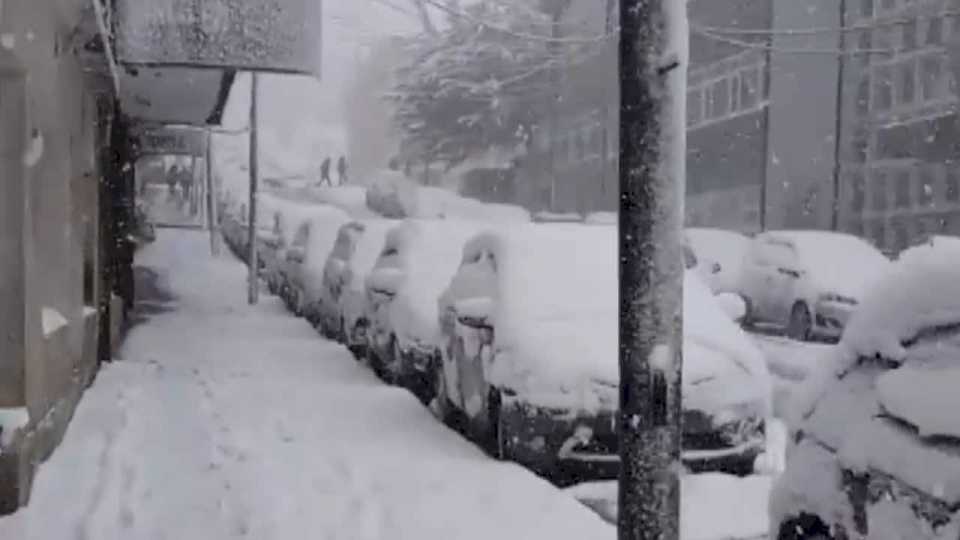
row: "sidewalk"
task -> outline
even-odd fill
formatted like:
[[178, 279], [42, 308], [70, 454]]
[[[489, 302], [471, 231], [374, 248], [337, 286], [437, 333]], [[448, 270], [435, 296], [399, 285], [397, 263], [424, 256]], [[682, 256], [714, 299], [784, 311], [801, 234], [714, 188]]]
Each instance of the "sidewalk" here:
[[515, 465], [495, 462], [438, 422], [407, 392], [383, 385], [340, 346], [323, 340], [305, 323], [286, 314], [277, 300], [264, 294], [258, 307], [246, 306], [245, 269], [226, 255], [212, 259], [203, 232], [160, 230], [157, 242], [146, 248], [137, 262], [157, 272], [160, 287], [177, 298], [167, 309], [153, 305], [150, 319], [132, 330], [118, 362], [105, 366], [81, 403], [61, 447], [39, 470], [29, 507], [0, 521], [0, 538], [15, 540], [158, 540], [277, 539], [368, 540], [614, 539], [615, 529], [569, 496]]

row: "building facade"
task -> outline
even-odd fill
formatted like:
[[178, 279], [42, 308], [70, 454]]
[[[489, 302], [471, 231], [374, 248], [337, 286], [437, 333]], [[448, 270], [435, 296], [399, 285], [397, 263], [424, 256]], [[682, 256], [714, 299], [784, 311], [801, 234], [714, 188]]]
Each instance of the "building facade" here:
[[888, 251], [896, 252], [930, 234], [960, 234], [960, 136], [957, 121], [957, 89], [945, 45], [960, 32], [958, 17], [947, 13], [953, 3], [927, 0], [859, 0], [848, 3], [844, 24], [852, 28], [847, 47], [858, 52], [848, 56], [843, 79], [843, 109], [841, 135], [842, 198], [839, 206], [841, 227], [853, 233], [865, 236]]

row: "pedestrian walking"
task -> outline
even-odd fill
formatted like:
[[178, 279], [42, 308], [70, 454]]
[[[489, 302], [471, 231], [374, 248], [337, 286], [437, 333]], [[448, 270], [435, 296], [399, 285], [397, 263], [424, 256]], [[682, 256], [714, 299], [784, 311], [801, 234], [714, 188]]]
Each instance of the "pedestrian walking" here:
[[339, 185], [344, 185], [347, 181], [347, 166], [345, 156], [341, 155], [338, 161], [337, 168], [339, 176]]
[[180, 179], [179, 178], [183, 199], [185, 201], [190, 201], [190, 194], [193, 182], [192, 174], [184, 166], [181, 170]]
[[331, 161], [329, 157], [326, 157], [323, 161], [321, 165], [321, 176], [320, 183], [321, 185], [325, 182], [332, 187], [332, 182], [330, 176], [330, 171]]
[[168, 186], [168, 198], [172, 199], [175, 195], [176, 188], [179, 178], [179, 168], [175, 163], [167, 172], [166, 178], [166, 182]]

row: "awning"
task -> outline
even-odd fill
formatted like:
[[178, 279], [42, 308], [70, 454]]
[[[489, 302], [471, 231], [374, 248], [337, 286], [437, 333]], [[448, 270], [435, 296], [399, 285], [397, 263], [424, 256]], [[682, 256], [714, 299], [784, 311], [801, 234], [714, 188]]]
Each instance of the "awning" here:
[[220, 123], [222, 113], [234, 76], [234, 72], [220, 69], [177, 67], [129, 67], [120, 69], [120, 103], [124, 113], [136, 120], [148, 123], [200, 125]]

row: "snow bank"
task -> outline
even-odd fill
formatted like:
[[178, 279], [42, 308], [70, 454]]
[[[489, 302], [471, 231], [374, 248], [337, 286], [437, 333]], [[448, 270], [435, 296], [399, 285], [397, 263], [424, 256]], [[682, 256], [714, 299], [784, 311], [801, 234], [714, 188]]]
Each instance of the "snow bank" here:
[[[694, 228], [689, 228], [684, 231], [686, 239], [699, 261], [698, 270], [713, 291], [718, 292], [739, 290], [742, 271], [743, 261], [751, 242], [749, 238], [739, 233], [720, 229]], [[712, 273], [712, 263], [718, 263], [722, 270], [716, 274]]]
[[356, 222], [362, 227], [362, 231], [357, 238], [353, 253], [347, 263], [348, 267], [346, 285], [340, 303], [340, 309], [346, 328], [352, 329], [360, 317], [364, 316], [366, 307], [365, 283], [383, 248], [387, 233], [399, 224], [396, 220], [380, 219], [371, 219]]
[[317, 206], [310, 220], [310, 231], [306, 246], [304, 261], [300, 268], [299, 284], [303, 289], [307, 303], [316, 302], [322, 298], [323, 288], [323, 276], [327, 261], [337, 239], [341, 227], [350, 221], [349, 215], [338, 208], [330, 206]]
[[[717, 473], [682, 475], [680, 495], [681, 540], [753, 539], [765, 536], [768, 526], [766, 507], [772, 479], [764, 476], [752, 476], [743, 478]], [[590, 482], [576, 485], [565, 490], [568, 494], [598, 511], [608, 521], [615, 523], [617, 514], [618, 490], [616, 481], [603, 482]]]
[[62, 328], [68, 326], [69, 322], [60, 312], [53, 308], [44, 306], [41, 311], [41, 315], [42, 329], [45, 337], [49, 337]]
[[366, 205], [371, 210], [385, 217], [392, 218], [398, 218], [411, 217], [417, 214], [418, 199], [416, 193], [417, 186], [400, 172], [385, 169], [377, 172], [368, 184], [365, 196]]

